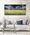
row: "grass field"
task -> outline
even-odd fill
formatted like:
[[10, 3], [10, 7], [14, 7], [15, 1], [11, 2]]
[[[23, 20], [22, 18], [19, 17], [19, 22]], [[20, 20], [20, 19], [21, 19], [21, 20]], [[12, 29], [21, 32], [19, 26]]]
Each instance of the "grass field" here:
[[26, 10], [5, 10], [4, 14], [7, 15], [26, 15]]

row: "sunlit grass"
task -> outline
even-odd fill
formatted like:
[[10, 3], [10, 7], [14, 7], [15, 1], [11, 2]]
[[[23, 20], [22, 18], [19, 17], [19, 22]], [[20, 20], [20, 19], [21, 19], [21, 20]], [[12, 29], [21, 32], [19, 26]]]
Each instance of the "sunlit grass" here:
[[26, 10], [5, 10], [4, 14], [7, 15], [26, 15]]

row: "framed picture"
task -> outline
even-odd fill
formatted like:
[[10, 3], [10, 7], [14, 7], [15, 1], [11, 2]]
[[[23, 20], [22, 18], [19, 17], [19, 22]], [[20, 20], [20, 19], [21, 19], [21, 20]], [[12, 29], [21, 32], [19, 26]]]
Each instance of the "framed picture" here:
[[4, 15], [26, 15], [26, 4], [5, 4], [4, 7]]

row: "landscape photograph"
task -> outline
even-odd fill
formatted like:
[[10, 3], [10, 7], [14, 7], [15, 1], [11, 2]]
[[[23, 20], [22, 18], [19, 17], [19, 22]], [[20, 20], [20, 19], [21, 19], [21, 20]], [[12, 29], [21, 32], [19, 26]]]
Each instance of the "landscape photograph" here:
[[14, 5], [11, 5], [5, 4], [4, 7], [4, 14], [7, 15], [26, 15], [26, 5], [24, 4], [19, 5], [21, 4], [17, 5], [19, 4]]

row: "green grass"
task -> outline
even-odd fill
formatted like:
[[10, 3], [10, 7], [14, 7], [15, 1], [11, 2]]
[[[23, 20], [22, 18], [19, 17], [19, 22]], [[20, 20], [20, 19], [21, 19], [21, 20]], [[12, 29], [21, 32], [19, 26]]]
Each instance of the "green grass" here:
[[7, 15], [26, 15], [26, 10], [5, 10], [4, 14]]

